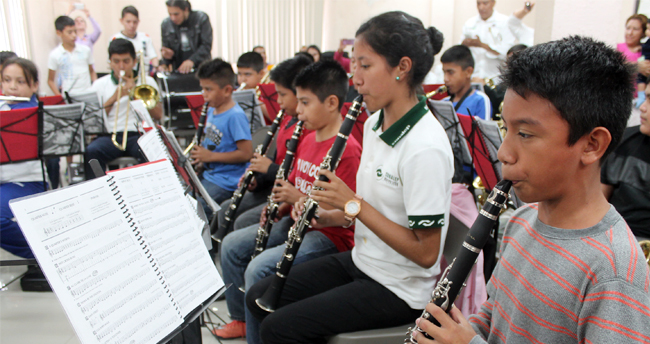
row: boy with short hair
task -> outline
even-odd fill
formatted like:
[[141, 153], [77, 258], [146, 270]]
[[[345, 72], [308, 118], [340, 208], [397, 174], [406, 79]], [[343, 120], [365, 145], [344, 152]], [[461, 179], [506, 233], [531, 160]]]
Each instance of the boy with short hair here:
[[[296, 151], [293, 169], [287, 181], [276, 180], [272, 198], [281, 205], [278, 214], [279, 220], [274, 225], [269, 237], [266, 250], [251, 260], [255, 245], [258, 224], [235, 231], [226, 236], [222, 244], [221, 261], [224, 281], [248, 289], [261, 279], [275, 272], [276, 265], [285, 249], [284, 243], [293, 221], [289, 215], [292, 205], [301, 197], [309, 193], [318, 174], [320, 164], [334, 142], [343, 120], [340, 112], [348, 87], [348, 79], [344, 69], [335, 61], [324, 61], [306, 66], [294, 81], [298, 103], [297, 110], [299, 119], [304, 122], [304, 129], [314, 130], [304, 138]], [[306, 233], [299, 250], [294, 260], [295, 265], [326, 255], [349, 250], [353, 247], [354, 228], [329, 227], [315, 229]], [[216, 335], [223, 338], [236, 338], [250, 334], [249, 343], [258, 343], [259, 323], [245, 308], [245, 295], [235, 288], [226, 291], [226, 299], [233, 322], [215, 331]], [[351, 189], [356, 190], [356, 174], [360, 163], [361, 147], [354, 137], [350, 136], [336, 173]]]
[[144, 53], [144, 61], [146, 66], [152, 65], [154, 69], [159, 66], [158, 55], [155, 49], [150, 36], [145, 33], [137, 31], [139, 23], [139, 11], [133, 6], [125, 6], [121, 13], [120, 23], [123, 25], [124, 29], [113, 36], [111, 40], [118, 38], [127, 39], [134, 45], [136, 52], [143, 51]]
[[[213, 60], [203, 62], [199, 67], [196, 74], [203, 91], [203, 96], [209, 107], [204, 132], [204, 138], [201, 146], [195, 145], [191, 152], [191, 157], [194, 164], [201, 163], [205, 169], [201, 178], [201, 182], [212, 198], [218, 203], [222, 202], [231, 197], [240, 177], [246, 169], [248, 160], [253, 156], [250, 128], [245, 113], [241, 108], [232, 98], [235, 80], [235, 75], [230, 64], [218, 58]], [[209, 215], [207, 203], [201, 198], [202, 205]]]
[[237, 80], [240, 85], [244, 85], [243, 89], [255, 89], [262, 79], [263, 79], [266, 72], [264, 68], [264, 62], [262, 56], [255, 52], [246, 52], [239, 57], [237, 61]]
[[[271, 73], [270, 78], [274, 83], [278, 96], [277, 101], [280, 107], [284, 112], [284, 116], [275, 135], [276, 147], [274, 155], [268, 155], [264, 158], [261, 154], [255, 153], [250, 161], [249, 170], [256, 172], [248, 190], [244, 195], [228, 229], [220, 225], [215, 237], [221, 239], [233, 229], [243, 228], [259, 222], [259, 214], [265, 204], [273, 186], [278, 169], [285, 157], [288, 143], [298, 121], [296, 112], [297, 100], [293, 83], [296, 76], [307, 66], [313, 62], [303, 57], [294, 57], [281, 62]], [[221, 225], [225, 220], [225, 213], [230, 205], [230, 200], [226, 200], [221, 206], [218, 219]], [[300, 141], [311, 131], [303, 129]]]
[[[138, 84], [142, 82], [158, 90], [158, 85], [152, 77], [146, 75], [144, 81], [138, 80], [139, 76], [133, 71], [137, 63], [135, 48], [130, 41], [119, 38], [110, 42], [108, 49], [109, 66], [112, 72], [96, 80], [90, 89], [96, 93], [106, 113], [108, 131], [116, 130], [116, 142], [122, 143], [123, 135], [127, 136], [126, 146], [124, 151], [114, 145], [109, 135], [99, 136], [86, 147], [85, 158], [85, 171], [87, 180], [96, 177], [88, 164], [91, 159], [97, 159], [104, 170], [107, 163], [119, 157], [130, 156], [141, 162], [145, 161], [137, 142], [139, 135], [137, 127], [138, 120], [129, 105], [130, 101], [129, 92]], [[162, 105], [160, 102], [148, 112], [154, 120], [162, 120]], [[118, 85], [120, 71], [124, 72], [120, 85]], [[117, 116], [117, 126], [115, 127], [115, 116]], [[118, 90], [121, 96], [118, 100]]]
[[[240, 86], [238, 90], [254, 90], [262, 80], [266, 73], [261, 55], [255, 52], [246, 52], [240, 56], [237, 62], [237, 80]], [[251, 128], [253, 132], [259, 128], [265, 125], [265, 118], [269, 123], [273, 121], [268, 112], [265, 105], [259, 99], [255, 98], [255, 106], [254, 110], [259, 106], [263, 117], [255, 116], [256, 112], [257, 111], [251, 111], [252, 118], [249, 119], [251, 123]]]
[[[48, 75], [48, 84], [55, 96], [66, 92], [70, 95], [82, 94], [90, 91], [91, 83], [96, 80], [93, 77], [94, 73], [93, 64], [94, 63], [91, 51], [87, 46], [74, 43], [77, 37], [76, 32], [75, 23], [73, 19], [67, 16], [60, 16], [55, 21], [55, 27], [57, 36], [61, 39], [62, 43], [58, 46], [50, 53], [48, 61], [49, 74]], [[58, 72], [62, 80], [61, 91], [58, 88], [54, 79]]]
[[[600, 166], [607, 155], [615, 149], [624, 131], [633, 100], [632, 68], [620, 53], [590, 38], [574, 36], [531, 47], [516, 54], [510, 59], [502, 76], [507, 89], [502, 113], [507, 133], [497, 156], [503, 165], [503, 178], [512, 181], [515, 193], [522, 201], [530, 203], [515, 212], [506, 228], [500, 260], [488, 285], [488, 298], [477, 315], [470, 316], [469, 323], [455, 307], [448, 315], [432, 303], [425, 307], [442, 326], [441, 328], [419, 318], [419, 325], [439, 343], [524, 342], [565, 343], [650, 343], [650, 321], [649, 268], [638, 244], [623, 219], [607, 201], [600, 188]], [[433, 343], [419, 333], [416, 337], [419, 344]], [[602, 80], [607, 80], [607, 87], [603, 87]]]
[[444, 52], [440, 59], [444, 75], [444, 81], [450, 95], [451, 96], [446, 99], [452, 101], [457, 113], [465, 115], [470, 115], [478, 117], [485, 120], [490, 120], [492, 111], [489, 99], [484, 93], [472, 88], [471, 82], [472, 74], [474, 71], [474, 61], [470, 49], [463, 45], [455, 45]]

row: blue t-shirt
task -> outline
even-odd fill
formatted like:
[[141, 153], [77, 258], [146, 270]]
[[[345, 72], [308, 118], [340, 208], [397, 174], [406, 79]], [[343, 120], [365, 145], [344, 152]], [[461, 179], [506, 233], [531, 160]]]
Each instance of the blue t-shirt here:
[[[491, 114], [492, 112], [490, 102], [486, 100], [487, 96], [484, 97], [476, 90], [464, 100], [461, 105], [457, 111], [458, 114], [469, 115], [470, 111], [472, 116], [475, 116], [485, 120], [491, 120]], [[453, 105], [456, 106], [458, 102], [453, 102]]]
[[34, 107], [38, 107], [38, 100], [36, 94], [33, 94], [32, 96], [28, 102], [17, 102], [13, 104], [7, 104], [12, 110], [17, 109], [21, 109]]
[[[237, 146], [236, 142], [242, 140], [251, 140], [250, 127], [245, 113], [236, 102], [232, 108], [222, 113], [215, 115], [214, 108], [209, 108], [205, 126], [202, 146], [214, 152], [229, 152], [237, 150]], [[205, 164], [205, 170], [202, 177], [228, 191], [234, 191], [237, 187], [239, 179], [244, 173], [248, 165], [248, 162], [233, 164], [216, 162]]]

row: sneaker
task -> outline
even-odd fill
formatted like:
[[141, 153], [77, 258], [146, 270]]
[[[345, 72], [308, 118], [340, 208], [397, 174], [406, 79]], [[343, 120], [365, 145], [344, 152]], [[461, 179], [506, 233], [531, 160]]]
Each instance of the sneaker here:
[[221, 339], [228, 339], [246, 337], [246, 322], [234, 320], [229, 323], [217, 329], [212, 330], [212, 333], [216, 336]]

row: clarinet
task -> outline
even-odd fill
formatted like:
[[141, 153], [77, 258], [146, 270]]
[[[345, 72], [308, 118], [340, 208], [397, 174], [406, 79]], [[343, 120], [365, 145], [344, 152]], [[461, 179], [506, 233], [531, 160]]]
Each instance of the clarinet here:
[[[290, 229], [286, 243], [286, 247], [281, 259], [277, 264], [277, 271], [270, 286], [260, 298], [256, 299], [256, 303], [261, 309], [270, 313], [275, 311], [294, 259], [300, 247], [302, 241], [310, 225], [311, 221], [316, 215], [319, 203], [308, 196], [304, 203], [304, 210], [301, 216]], [[341, 126], [334, 143], [320, 165], [320, 169], [325, 169], [334, 172], [338, 165], [355, 122], [360, 112], [363, 100], [363, 96], [357, 96], [349, 110]], [[330, 180], [323, 175], [320, 175], [318, 180], [326, 182]], [[321, 190], [323, 189], [314, 187], [313, 189]]]
[[182, 154], [187, 158], [189, 158], [189, 154], [193, 147], [201, 144], [202, 137], [204, 134], [204, 129], [207, 118], [208, 102], [205, 102], [202, 108], [199, 119], [195, 134], [192, 141], [185, 150]]
[[[255, 248], [251, 259], [253, 259], [263, 251], [266, 247], [273, 224], [272, 219], [276, 217], [280, 205], [272, 200], [273, 194], [268, 196], [268, 202], [266, 210], [266, 221], [259, 227], [255, 241]], [[280, 179], [286, 181], [290, 172], [294, 160], [295, 154], [303, 128], [303, 122], [299, 121], [296, 125], [294, 131], [288, 144], [286, 155], [276, 174], [276, 179]]]
[[[249, 170], [246, 174], [240, 186], [233, 194], [230, 205], [226, 211], [224, 217], [225, 221], [219, 225], [221, 230], [225, 232], [232, 222], [237, 209], [253, 178], [254, 172]], [[278, 129], [280, 123], [284, 115], [284, 110], [281, 110], [273, 121], [271, 126], [267, 132], [265, 137], [263, 143], [257, 146], [255, 152], [265, 157], [270, 144]]]
[[[433, 292], [431, 302], [439, 306], [448, 313], [457, 296], [465, 285], [465, 282], [471, 271], [481, 250], [487, 241], [494, 226], [498, 219], [501, 209], [505, 208], [512, 182], [507, 180], [502, 180], [493, 189], [479, 213], [478, 217], [468, 232], [464, 242], [460, 251], [448, 267], [444, 271]], [[406, 335], [409, 337], [403, 343], [407, 343], [418, 344], [413, 336], [415, 331], [423, 333], [427, 338], [433, 339], [418, 326], [414, 328], [409, 328]], [[439, 324], [426, 310], [422, 313], [421, 318], [425, 319], [439, 326]]]

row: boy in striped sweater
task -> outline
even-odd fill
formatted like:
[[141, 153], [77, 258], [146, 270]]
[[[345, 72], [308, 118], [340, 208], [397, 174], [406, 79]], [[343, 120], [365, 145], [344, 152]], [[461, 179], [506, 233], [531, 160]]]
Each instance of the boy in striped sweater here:
[[[488, 299], [477, 314], [466, 320], [458, 309], [453, 308], [449, 315], [431, 303], [425, 308], [440, 322], [441, 328], [420, 318], [419, 325], [439, 343], [529, 343], [650, 343], [650, 319], [649, 268], [638, 244], [624, 220], [607, 201], [600, 188], [600, 165], [621, 139], [631, 108], [633, 95], [631, 70], [622, 56], [602, 43], [586, 38], [575, 36], [527, 48], [509, 60], [502, 77], [508, 87], [503, 108], [503, 118], [508, 131], [497, 157], [503, 164], [503, 178], [512, 180], [515, 193], [528, 204], [515, 212], [507, 226], [503, 241], [501, 258], [488, 285]], [[419, 333], [417, 339], [420, 344], [434, 343]]]

